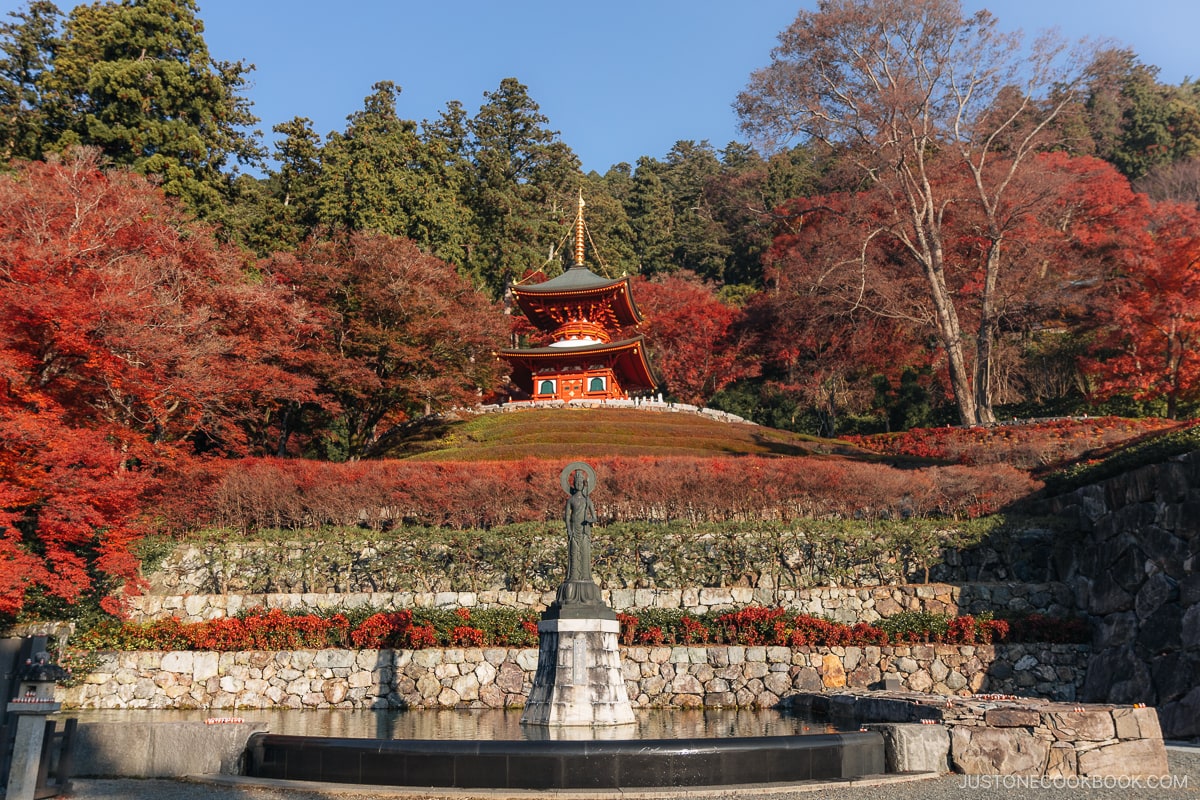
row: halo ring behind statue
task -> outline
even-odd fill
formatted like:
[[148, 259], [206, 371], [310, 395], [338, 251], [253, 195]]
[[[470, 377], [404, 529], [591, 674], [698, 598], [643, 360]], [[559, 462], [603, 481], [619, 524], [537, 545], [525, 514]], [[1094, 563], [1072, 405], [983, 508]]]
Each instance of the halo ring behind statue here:
[[589, 491], [594, 491], [597, 487], [597, 481], [595, 471], [591, 466], [584, 462], [578, 461], [571, 463], [564, 467], [560, 474], [560, 485], [565, 493], [571, 495], [571, 488], [570, 481], [572, 473], [577, 470], [582, 470], [587, 475]]

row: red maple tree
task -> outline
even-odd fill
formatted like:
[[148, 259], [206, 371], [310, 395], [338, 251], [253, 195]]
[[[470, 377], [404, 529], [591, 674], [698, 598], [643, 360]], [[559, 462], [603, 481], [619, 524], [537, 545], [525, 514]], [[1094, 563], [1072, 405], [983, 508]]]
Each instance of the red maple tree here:
[[709, 286], [691, 273], [682, 272], [639, 281], [632, 291], [647, 321], [640, 327], [645, 333], [655, 368], [665, 382], [667, 390], [681, 402], [703, 406], [711, 396], [737, 379], [758, 375], [758, 363], [749, 349], [747, 339], [739, 333], [737, 324], [742, 316], [740, 309], [724, 303]]
[[128, 547], [137, 539], [141, 500], [158, 473], [199, 449], [239, 454], [251, 446], [255, 423], [276, 407], [312, 399], [314, 382], [297, 370], [296, 340], [313, 334], [302, 306], [256, 276], [239, 252], [217, 245], [209, 230], [190, 222], [146, 179], [121, 170], [103, 171], [94, 153], [81, 152], [63, 160], [25, 164], [0, 179], [0, 533], [0, 611], [18, 611], [28, 588], [37, 586], [70, 602], [89, 589], [94, 571], [105, 582], [136, 583], [137, 564]]
[[423, 252], [410, 240], [373, 233], [357, 232], [327, 241], [310, 241], [296, 254], [276, 254], [261, 266], [276, 284], [289, 287], [318, 314], [328, 335], [308, 364], [323, 394], [335, 400], [346, 432], [341, 455], [357, 457], [368, 453], [396, 422], [461, 405], [472, 405], [497, 385], [501, 365], [493, 353], [507, 342], [509, 323], [497, 304], [485, 298], [449, 264]]
[[1176, 418], [1180, 404], [1200, 399], [1200, 214], [1193, 206], [1174, 203], [1159, 203], [1153, 208], [1149, 239], [1119, 281], [1117, 290], [1107, 293], [1108, 303], [1102, 308], [1106, 332], [1093, 355], [1084, 365], [1098, 381], [1096, 394], [1105, 397], [1127, 392], [1137, 399], [1164, 399], [1168, 418]]

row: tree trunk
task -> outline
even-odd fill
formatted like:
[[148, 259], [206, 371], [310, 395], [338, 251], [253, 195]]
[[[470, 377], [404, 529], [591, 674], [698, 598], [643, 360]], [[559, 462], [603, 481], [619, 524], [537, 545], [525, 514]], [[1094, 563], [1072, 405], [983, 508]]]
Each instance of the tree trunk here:
[[984, 285], [980, 306], [980, 316], [976, 347], [974, 372], [975, 424], [987, 424], [996, 422], [992, 406], [992, 379], [994, 346], [997, 324], [995, 303], [1000, 259], [1000, 241], [994, 241], [988, 251]]
[[940, 250], [935, 249], [924, 266], [935, 310], [938, 335], [946, 354], [950, 381], [962, 424], [969, 426], [977, 425], [977, 411], [969, 373], [965, 362], [961, 328], [953, 301], [945, 282]]

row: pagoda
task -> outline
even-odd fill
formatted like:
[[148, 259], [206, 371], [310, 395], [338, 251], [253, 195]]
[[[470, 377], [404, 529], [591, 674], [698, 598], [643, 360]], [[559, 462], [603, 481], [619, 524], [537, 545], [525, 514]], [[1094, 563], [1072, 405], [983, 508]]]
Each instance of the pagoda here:
[[633, 300], [629, 278], [607, 279], [590, 271], [584, 264], [584, 202], [581, 193], [575, 222], [574, 265], [560, 275], [540, 284], [511, 287], [512, 295], [530, 322], [552, 340], [544, 347], [504, 349], [499, 354], [512, 365], [512, 382], [532, 400], [627, 399], [633, 394], [650, 394], [658, 384], [646, 355], [643, 335], [620, 339], [623, 329], [635, 328], [643, 319]]

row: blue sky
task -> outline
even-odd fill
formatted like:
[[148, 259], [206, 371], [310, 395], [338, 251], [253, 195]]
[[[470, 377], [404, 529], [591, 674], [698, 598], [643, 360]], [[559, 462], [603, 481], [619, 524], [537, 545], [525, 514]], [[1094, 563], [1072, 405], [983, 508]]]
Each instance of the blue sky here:
[[[264, 131], [297, 115], [311, 118], [319, 134], [343, 128], [346, 116], [360, 107], [373, 82], [388, 79], [402, 86], [399, 114], [415, 120], [434, 119], [450, 100], [458, 99], [473, 116], [487, 91], [494, 91], [504, 77], [517, 77], [588, 170], [605, 171], [613, 164], [647, 155], [661, 159], [678, 139], [707, 140], [718, 149], [741, 138], [731, 104], [753, 70], [767, 64], [777, 36], [802, 8], [815, 8], [816, 0], [615, 0], [596, 2], [527, 0], [198, 0], [207, 42], [216, 58], [255, 63], [249, 93]], [[1200, 4], [1193, 0], [963, 0], [968, 11], [988, 7], [1004, 29], [1022, 28], [1028, 36], [1055, 26], [1068, 38], [1110, 38], [1137, 51], [1143, 62], [1161, 67], [1160, 79], [1174, 84], [1200, 73], [1200, 61], [1194, 42], [1200, 26]], [[0, 13], [23, 7], [25, 2], [0, 0]], [[72, 0], [57, 0], [66, 11]]]

